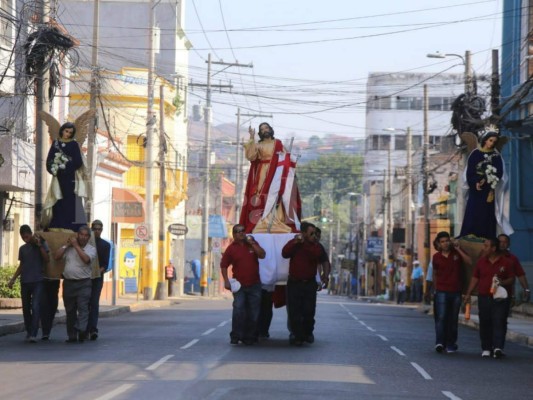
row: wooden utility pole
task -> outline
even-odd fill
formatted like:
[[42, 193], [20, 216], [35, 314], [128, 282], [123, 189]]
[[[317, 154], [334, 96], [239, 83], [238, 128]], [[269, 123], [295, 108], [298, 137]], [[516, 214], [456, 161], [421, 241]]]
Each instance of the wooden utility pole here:
[[89, 121], [87, 141], [87, 158], [90, 180], [88, 190], [88, 197], [85, 209], [88, 223], [94, 218], [94, 194], [96, 162], [95, 161], [96, 132], [97, 126], [96, 122], [97, 120], [96, 104], [99, 93], [98, 49], [99, 45], [99, 6], [100, 0], [94, 0], [93, 17], [93, 33], [92, 54], [91, 71], [90, 94], [90, 109], [94, 111], [94, 117]]
[[429, 174], [429, 140], [428, 117], [428, 88], [426, 83], [423, 87], [423, 94], [424, 98], [423, 105], [423, 123], [424, 131], [423, 140], [424, 138], [423, 147], [423, 156], [422, 160], [423, 168], [423, 187], [424, 221], [424, 261], [426, 269], [429, 262], [430, 252], [430, 209], [428, 188]]
[[413, 252], [413, 222], [411, 205], [412, 201], [412, 176], [413, 178], [412, 169], [412, 139], [411, 128], [407, 127], [406, 131], [407, 149], [407, 159], [406, 182], [407, 197], [406, 216], [406, 250], [410, 251], [412, 256]]
[[[47, 72], [41, 76], [36, 78], [36, 108], [35, 112], [36, 118], [35, 159], [35, 197], [34, 220], [35, 230], [40, 229], [41, 219], [45, 196], [45, 192], [47, 184], [46, 165], [48, 138], [46, 131], [45, 123], [39, 116], [41, 111], [49, 112], [50, 107], [48, 98], [49, 80], [49, 73]], [[37, 3], [38, 11], [42, 25], [47, 25], [49, 21], [50, 7], [49, 0], [42, 0]]]
[[156, 117], [154, 114], [154, 73], [155, 65], [154, 42], [155, 6], [154, 0], [150, 0], [149, 5], [149, 57], [148, 80], [148, 94], [146, 134], [145, 155], [145, 197], [146, 215], [145, 222], [148, 228], [148, 243], [145, 248], [146, 251], [143, 272], [143, 296], [145, 300], [152, 299], [152, 284], [154, 272], [152, 269], [153, 261], [153, 196], [153, 180], [152, 173], [154, 160], [153, 147], [153, 142], [154, 128], [156, 121]]
[[[159, 150], [158, 156], [159, 170], [159, 189], [158, 212], [159, 221], [158, 238], [158, 280], [156, 292], [156, 300], [162, 300], [167, 298], [167, 287], [165, 273], [165, 238], [166, 234], [165, 229], [165, 193], [166, 189], [165, 168], [166, 141], [165, 137], [164, 112], [164, 86], [160, 85], [160, 102], [159, 109], [160, 113]], [[172, 283], [170, 279], [169, 287], [171, 287]], [[168, 293], [170, 296], [172, 293]]]

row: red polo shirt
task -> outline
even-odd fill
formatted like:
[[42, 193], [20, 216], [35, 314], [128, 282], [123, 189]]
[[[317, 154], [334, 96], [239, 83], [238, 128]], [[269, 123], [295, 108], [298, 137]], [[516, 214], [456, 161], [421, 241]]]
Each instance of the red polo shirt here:
[[[488, 257], [484, 256], [479, 259], [473, 271], [473, 276], [479, 279], [478, 290], [479, 295], [490, 295], [490, 290], [492, 283], [493, 276], [497, 275], [500, 280], [508, 279], [515, 276], [512, 264], [510, 258], [503, 255], [500, 255], [495, 261], [491, 263]], [[510, 296], [511, 292], [510, 287], [504, 286]]]
[[233, 277], [240, 282], [242, 286], [251, 286], [260, 282], [258, 257], [250, 246], [244, 243], [234, 241], [228, 246], [223, 255], [220, 265], [221, 269], [226, 269], [232, 264]]
[[290, 258], [289, 267], [289, 277], [296, 280], [306, 280], [315, 279], [318, 264], [323, 250], [319, 243], [305, 241], [302, 243], [297, 242], [295, 239], [291, 239], [283, 248], [282, 253], [283, 258]]
[[436, 285], [435, 287], [437, 291], [454, 292], [460, 292], [462, 288], [462, 280], [461, 275], [463, 259], [459, 253], [454, 249], [452, 249], [446, 258], [441, 252], [435, 253], [432, 260], [434, 278]]

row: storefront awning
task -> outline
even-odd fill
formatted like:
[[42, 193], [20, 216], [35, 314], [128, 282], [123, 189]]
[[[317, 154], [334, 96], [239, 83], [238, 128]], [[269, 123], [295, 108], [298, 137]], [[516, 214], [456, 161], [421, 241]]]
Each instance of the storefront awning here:
[[144, 199], [137, 193], [127, 189], [117, 188], [113, 187], [112, 190], [112, 222], [117, 223], [141, 223], [145, 221], [145, 210]]

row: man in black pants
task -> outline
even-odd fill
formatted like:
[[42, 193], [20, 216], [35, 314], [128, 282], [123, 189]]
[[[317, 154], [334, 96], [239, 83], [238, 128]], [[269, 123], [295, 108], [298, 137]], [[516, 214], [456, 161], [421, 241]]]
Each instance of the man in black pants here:
[[287, 285], [287, 301], [289, 317], [290, 331], [291, 333], [289, 339], [290, 343], [300, 346], [305, 342], [310, 343], [314, 343], [314, 331], [317, 289], [317, 283], [316, 279], [318, 263], [322, 254], [322, 249], [317, 242], [316, 235], [316, 227], [309, 223], [305, 222], [301, 224], [301, 233], [296, 235], [294, 239], [290, 240], [282, 249], [282, 256], [285, 258], [290, 258], [289, 269], [289, 275]]
[[99, 312], [99, 303], [101, 292], [103, 287], [104, 275], [107, 270], [109, 263], [111, 249], [111, 245], [105, 240], [100, 237], [103, 230], [103, 223], [99, 220], [94, 220], [91, 225], [91, 229], [94, 235], [98, 257], [98, 261], [100, 276], [92, 279], [91, 296], [89, 306], [89, 316], [87, 333], [90, 340], [96, 340], [98, 337], [98, 328], [97, 328]]

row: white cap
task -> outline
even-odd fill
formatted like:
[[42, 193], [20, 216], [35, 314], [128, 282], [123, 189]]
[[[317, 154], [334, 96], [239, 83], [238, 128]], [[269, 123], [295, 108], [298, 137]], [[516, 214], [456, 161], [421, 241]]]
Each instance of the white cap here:
[[229, 278], [231, 289], [231, 290], [233, 293], [238, 292], [241, 287], [241, 286], [240, 282], [233, 278], [231, 278], [230, 280]]

